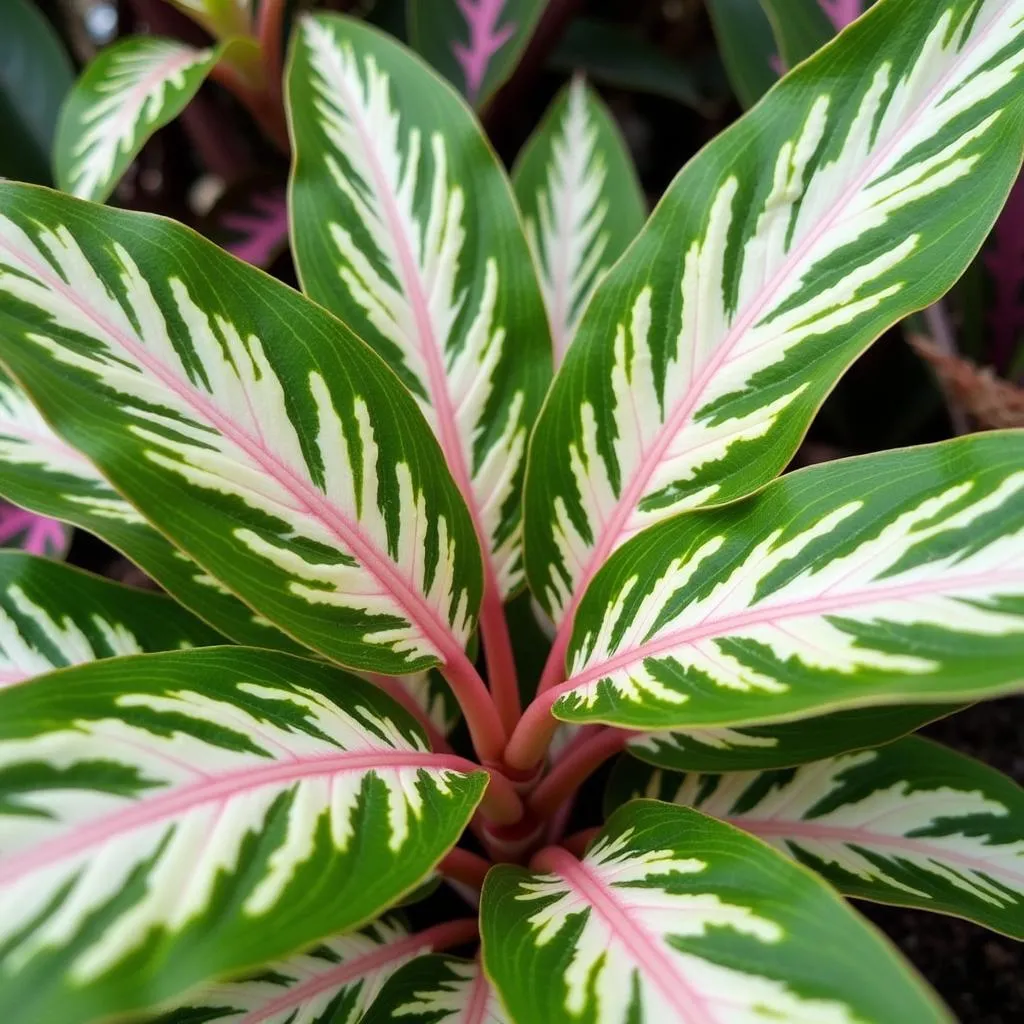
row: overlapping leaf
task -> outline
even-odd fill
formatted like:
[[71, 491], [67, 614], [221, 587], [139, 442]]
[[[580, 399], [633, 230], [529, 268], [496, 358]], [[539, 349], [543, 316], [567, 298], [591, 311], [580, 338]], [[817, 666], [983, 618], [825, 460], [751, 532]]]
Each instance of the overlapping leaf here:
[[1024, 450], [1019, 433], [1007, 431], [818, 466], [784, 477], [747, 502], [677, 517], [647, 531], [615, 555], [591, 585], [580, 608], [570, 650], [570, 679], [557, 690], [556, 716], [573, 722], [600, 721], [637, 728], [728, 726], [787, 720], [838, 709], [889, 703], [964, 700], [1021, 688], [1024, 653]]
[[935, 719], [955, 713], [960, 707], [948, 705], [903, 705], [870, 707], [770, 725], [701, 728], [629, 733], [626, 746], [633, 756], [649, 764], [674, 771], [729, 772], [782, 768], [883, 744], [907, 735]]
[[549, 320], [556, 363], [560, 362], [574, 335], [583, 310], [598, 281], [632, 241], [644, 223], [645, 203], [626, 145], [608, 111], [580, 77], [575, 79], [556, 99], [517, 160], [513, 173], [514, 190], [526, 223], [527, 237], [538, 269]]
[[781, 68], [771, 27], [761, 0], [708, 0], [707, 7], [718, 45], [719, 52], [729, 80], [737, 99], [744, 108], [752, 107], [775, 82]]
[[485, 787], [484, 773], [466, 773], [467, 761], [429, 753], [422, 732], [400, 708], [370, 685], [326, 665], [271, 652], [215, 648], [111, 660], [65, 670], [0, 692], [0, 780], [5, 791], [0, 868], [0, 1019], [15, 1024], [52, 1020], [72, 1024], [161, 1005], [203, 982], [270, 962], [369, 920], [423, 879], [464, 829]]
[[861, 751], [783, 771], [684, 776], [662, 772], [626, 757], [617, 767], [607, 794], [611, 807], [641, 795], [693, 807], [750, 832], [820, 873], [846, 895], [954, 914], [1024, 939], [1024, 789], [986, 765], [914, 736], [879, 749]]
[[0, 185], [0, 352], [58, 434], [85, 453], [126, 498], [210, 573], [277, 625], [313, 648], [356, 668], [394, 674], [443, 663], [469, 669], [463, 646], [473, 630], [480, 591], [480, 559], [468, 514], [416, 403], [379, 359], [342, 325], [312, 303], [183, 228], [157, 219], [100, 208], [26, 186]]
[[544, 0], [410, 0], [408, 8], [410, 43], [476, 106], [481, 106], [513, 71], [546, 5]]
[[482, 901], [483, 954], [486, 967], [513, 1019], [524, 1024], [557, 1024], [573, 1018], [603, 1024], [634, 1022], [776, 1020], [809, 1024], [948, 1020], [899, 957], [821, 881], [742, 832], [692, 810], [639, 800], [616, 812], [582, 861], [555, 847], [542, 852], [534, 861], [535, 874], [514, 866], [499, 866], [489, 873]]
[[124, 554], [166, 589], [173, 597], [230, 639], [253, 646], [297, 651], [302, 648], [237, 599], [182, 551], [176, 549], [112, 488], [92, 462], [56, 435], [20, 388], [0, 371], [0, 495], [35, 513], [71, 523], [99, 537]]
[[305, 292], [338, 315], [385, 358], [411, 390], [435, 432], [470, 511], [486, 557], [487, 592], [505, 598], [523, 582], [520, 493], [528, 433], [550, 380], [551, 356], [543, 305], [507, 179], [468, 109], [407, 51], [371, 27], [326, 14], [305, 20], [293, 51], [289, 79], [289, 102], [297, 154], [291, 188], [295, 256]]
[[54, 158], [58, 186], [74, 195], [96, 201], [104, 201], [149, 137], [179, 114], [198, 90], [221, 55], [218, 49], [197, 49], [174, 40], [141, 36], [126, 38], [101, 51], [84, 72], [67, 98], [59, 121]]
[[937, 297], [967, 265], [994, 219], [1020, 164], [1024, 126], [1024, 16], [1015, 0], [945, 0], [930, 4], [882, 0], [831, 45], [791, 74], [754, 110], [713, 141], [680, 173], [639, 238], [598, 287], [538, 421], [526, 484], [526, 556], [531, 588], [567, 634], [569, 615], [588, 580], [614, 550], [639, 531], [682, 510], [729, 501], [759, 488], [786, 464], [819, 404], [845, 366], [892, 322]]
[[0, 687], [10, 686], [54, 669], [114, 656], [215, 644], [224, 642], [218, 634], [163, 595], [136, 590], [48, 560], [17, 552], [0, 552]]
[[56, 520], [27, 511], [11, 504], [0, 502], [0, 547], [17, 547], [33, 554], [59, 558], [63, 557], [70, 543], [71, 531], [66, 525]]
[[496, 993], [478, 963], [453, 957], [425, 956], [407, 963], [390, 978], [361, 1024], [508, 1024], [513, 1021], [505, 1012]]
[[316, 948], [278, 963], [269, 964], [258, 973], [236, 981], [227, 981], [202, 990], [169, 1014], [160, 1017], [153, 1024], [220, 1024], [358, 1024], [385, 982], [403, 964], [432, 947], [419, 936], [410, 934], [398, 918], [383, 918], [352, 934], [331, 939]]
[[222, 38], [250, 33], [252, 29], [252, 13], [255, 5], [249, 0], [169, 0], [213, 34]]

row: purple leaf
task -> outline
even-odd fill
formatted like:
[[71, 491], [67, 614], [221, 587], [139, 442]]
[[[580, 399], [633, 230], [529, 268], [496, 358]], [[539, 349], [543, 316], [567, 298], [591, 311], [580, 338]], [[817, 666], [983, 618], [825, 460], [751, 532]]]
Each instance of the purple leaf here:
[[65, 553], [70, 539], [70, 528], [64, 523], [26, 511], [16, 506], [0, 502], [0, 547], [18, 547], [31, 554], [60, 557]]
[[1019, 340], [1024, 329], [1024, 174], [1017, 181], [991, 235], [990, 244], [984, 256], [984, 263], [992, 279], [993, 299], [989, 320], [992, 341], [991, 354], [993, 363], [1002, 372], [1007, 372], [1014, 360]]
[[818, 0], [821, 7], [832, 23], [837, 32], [843, 29], [863, 13], [863, 0]]
[[471, 101], [476, 102], [491, 58], [509, 40], [516, 30], [516, 24], [511, 22], [498, 29], [497, 22], [505, 6], [505, 0], [457, 0], [457, 4], [465, 19], [469, 30], [469, 46], [457, 42], [452, 44], [452, 50], [465, 75], [468, 95]]
[[246, 262], [265, 269], [271, 265], [287, 244], [289, 223], [285, 190], [283, 185], [249, 193], [243, 205], [223, 209], [219, 214], [215, 214], [219, 234], [223, 232], [233, 237], [225, 238], [221, 243], [226, 250]]

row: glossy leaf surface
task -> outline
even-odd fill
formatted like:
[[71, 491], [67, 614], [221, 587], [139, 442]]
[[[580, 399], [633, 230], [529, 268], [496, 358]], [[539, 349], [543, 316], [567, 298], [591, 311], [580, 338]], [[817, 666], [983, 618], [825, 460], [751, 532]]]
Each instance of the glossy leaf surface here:
[[513, 173], [513, 185], [526, 225], [527, 237], [538, 269], [549, 320], [556, 363], [560, 362], [573, 337], [583, 310], [599, 280], [639, 232], [645, 217], [645, 202], [625, 141], [603, 103], [578, 77], [559, 94], [517, 160]]
[[134, 589], [53, 561], [17, 552], [0, 552], [0, 687], [10, 686], [55, 669], [115, 656], [177, 649], [223, 643], [222, 637], [165, 596]]
[[390, 978], [361, 1024], [494, 1024], [512, 1024], [512, 1020], [505, 1012], [496, 993], [477, 962], [446, 956], [425, 956], [412, 961], [404, 966]]
[[569, 655], [569, 680], [557, 690], [556, 716], [574, 722], [601, 721], [636, 728], [727, 726], [781, 721], [851, 707], [908, 702], [961, 701], [1020, 689], [1024, 647], [1024, 449], [1019, 432], [1007, 431], [817, 466], [788, 475], [745, 502], [677, 517], [649, 530], [617, 554], [594, 581], [580, 607]]
[[987, 766], [928, 741], [912, 737], [879, 749], [861, 751], [783, 771], [679, 775], [660, 771], [625, 757], [616, 768], [607, 796], [612, 807], [636, 797], [650, 797], [689, 806], [748, 831], [815, 870], [846, 895], [957, 915], [1024, 939], [1024, 791], [1010, 779]]
[[420, 728], [381, 692], [340, 670], [292, 656], [234, 648], [212, 648], [112, 660], [65, 670], [0, 692], [0, 777], [11, 798], [5, 803], [0, 878], [0, 1017], [11, 1024], [56, 1020], [72, 1024], [160, 1005], [206, 981], [277, 959], [367, 921], [419, 883], [460, 835], [481, 796], [487, 776], [458, 769], [467, 762], [429, 753]]
[[55, 146], [56, 180], [60, 188], [76, 196], [101, 202], [106, 199], [149, 137], [181, 112], [198, 90], [219, 57], [218, 50], [193, 48], [174, 40], [141, 36], [125, 38], [102, 50], [75, 85], [62, 109]]
[[230, 639], [253, 646], [298, 651], [302, 648], [237, 599], [182, 551], [176, 549], [114, 490], [92, 462], [57, 435], [32, 404], [20, 387], [0, 371], [0, 495], [33, 512], [69, 523], [93, 533], [118, 550], [164, 587], [173, 597]]
[[508, 182], [472, 114], [450, 89], [407, 51], [368, 25], [326, 14], [306, 20], [294, 47], [289, 75], [289, 102], [297, 154], [291, 188], [295, 256], [306, 294], [334, 312], [382, 355], [412, 392], [435, 433], [470, 511], [486, 557], [487, 588], [505, 598], [523, 581], [520, 497], [528, 434], [550, 380], [551, 355], [543, 305]]
[[481, 106], [513, 71], [546, 5], [545, 0], [409, 0], [408, 27], [412, 46], [462, 92], [474, 106]]
[[536, 859], [537, 872], [504, 865], [491, 870], [483, 892], [482, 929], [484, 962], [514, 1020], [523, 1024], [557, 1024], [574, 1019], [603, 1024], [643, 1021], [716, 1022], [763, 1019], [812, 1024], [949, 1020], [896, 953], [822, 882], [750, 836], [692, 810], [649, 801], [636, 801], [616, 811], [581, 862], [564, 850], [549, 848]]
[[382, 362], [339, 322], [312, 303], [178, 225], [141, 215], [116, 212], [31, 188], [0, 184], [0, 353], [59, 434], [91, 458], [114, 486], [212, 575], [293, 637], [352, 667], [395, 674], [464, 658], [480, 595], [480, 561], [471, 523], [436, 443], [413, 401]]
[[831, 45], [791, 73], [752, 111], [707, 145], [678, 176], [637, 240], [598, 287], [539, 419], [528, 467], [525, 502], [527, 570], [532, 590], [556, 620], [564, 620], [593, 574], [614, 550], [643, 529], [683, 510], [731, 501], [762, 486], [788, 463], [818, 406], [847, 365], [890, 324], [939, 296], [971, 260], [1000, 208], [1020, 164], [1024, 131], [1024, 18], [1013, 0], [882, 0]]

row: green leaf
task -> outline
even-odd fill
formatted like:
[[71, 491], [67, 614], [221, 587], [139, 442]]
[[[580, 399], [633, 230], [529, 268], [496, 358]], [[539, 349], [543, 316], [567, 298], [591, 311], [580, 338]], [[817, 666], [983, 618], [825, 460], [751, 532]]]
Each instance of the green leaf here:
[[411, 391], [435, 433], [470, 511], [485, 559], [485, 591], [496, 603], [522, 586], [521, 490], [527, 438], [551, 378], [551, 351], [543, 304], [508, 181], [474, 118], [457, 96], [412, 54], [375, 29], [349, 19], [327, 15], [306, 19], [293, 47], [288, 79], [289, 106], [297, 156], [291, 182], [294, 252], [305, 293], [343, 319], [387, 361]]
[[845, 895], [956, 915], [1024, 939], [1024, 789], [984, 764], [913, 736], [879, 749], [861, 751], [787, 770], [716, 775], [681, 775], [666, 773], [625, 757], [618, 762], [606, 795], [611, 808], [640, 795], [694, 807], [749, 832], [816, 871]]
[[[832, 39], [837, 30], [823, 6], [829, 0], [761, 0], [778, 46], [784, 68], [792, 68], [816, 52]], [[839, 0], [845, 5], [847, 0]]]
[[645, 200], [625, 142], [606, 107], [579, 76], [558, 95], [522, 151], [513, 170], [513, 185], [525, 222], [527, 237], [537, 266], [548, 315], [556, 363], [560, 362], [574, 335], [583, 310], [597, 284], [638, 233], [645, 218]]
[[231, 647], [113, 659], [61, 671], [0, 692], [0, 778], [3, 854], [0, 858], [0, 1018], [9, 1024], [75, 1023], [158, 1007], [208, 981], [273, 961], [366, 922], [418, 884], [458, 838], [483, 794], [486, 778], [460, 759], [429, 753], [424, 736], [410, 717], [372, 686], [329, 666], [277, 653]]
[[360, 1024], [508, 1024], [512, 1024], [512, 1020], [503, 1009], [497, 995], [477, 962], [451, 957], [435, 955], [421, 957], [406, 964], [390, 978]]
[[0, 496], [36, 513], [66, 521], [95, 535], [124, 554], [180, 602], [227, 637], [244, 644], [299, 652], [302, 648], [237, 599], [182, 551], [176, 549], [115, 491], [90, 460], [62, 440], [45, 421], [22, 390], [0, 370]]
[[514, 70], [546, 5], [545, 0], [408, 0], [408, 26], [410, 43], [423, 57], [460, 90], [474, 106], [481, 107]]
[[681, 516], [649, 529], [616, 554], [593, 582], [581, 604], [569, 652], [570, 680], [556, 690], [555, 716], [573, 722], [601, 721], [633, 728], [717, 727], [782, 721], [840, 709], [882, 704], [969, 700], [1020, 689], [1024, 641], [1024, 450], [1021, 432], [1006, 431], [817, 466], [788, 475], [745, 502]]
[[957, 705], [902, 705], [871, 707], [770, 725], [759, 726], [685, 729], [634, 733], [628, 735], [627, 748], [633, 756], [652, 765], [676, 771], [696, 771], [713, 772], [783, 768], [806, 763], [837, 754], [876, 746], [902, 737], [933, 721], [961, 710]]
[[823, 51], [788, 76], [752, 111], [706, 146], [679, 175], [638, 238], [598, 287], [538, 420], [528, 463], [525, 502], [527, 572], [532, 590], [561, 627], [563, 644], [572, 610], [590, 578], [613, 551], [644, 528], [686, 509], [731, 501], [761, 487], [786, 465], [820, 404], [846, 366], [890, 324], [941, 295], [969, 262], [996, 216], [1020, 164], [1024, 137], [1024, 19], [1004, 0], [882, 0]]
[[156, 1019], [152, 1024], [213, 1024], [220, 1021], [250, 1024], [354, 1024], [361, 1021], [386, 980], [400, 967], [429, 947], [419, 935], [410, 935], [398, 918], [383, 918], [352, 934], [334, 938], [309, 951], [264, 967], [260, 972], [238, 980], [219, 983], [199, 991], [171, 1012]]
[[221, 49], [196, 49], [174, 40], [141, 36], [126, 38], [101, 51], [88, 66], [69, 95], [60, 116], [54, 154], [56, 181], [63, 190], [83, 198], [104, 202], [152, 133], [175, 118], [194, 96], [221, 55]]
[[4, 140], [0, 154], [0, 176], [44, 184], [50, 181], [50, 154], [60, 106], [74, 79], [71, 63], [61, 41], [47, 20], [30, 0], [5, 0], [3, 30], [0, 34], [0, 139]]
[[951, 1020], [897, 953], [814, 874], [787, 861], [756, 839], [694, 810], [638, 800], [615, 812], [581, 862], [563, 849], [550, 847], [534, 859], [535, 874], [515, 866], [500, 865], [489, 872], [482, 896], [481, 921], [484, 964], [514, 1020], [526, 1024], [559, 1024], [570, 1019], [602, 1024], [683, 1021], [775, 1020], [813, 1024]]
[[0, 687], [5, 687], [57, 668], [115, 656], [223, 643], [223, 638], [166, 597], [125, 586], [37, 556], [7, 551], [0, 553]]
[[221, 38], [249, 35], [253, 33], [253, 23], [252, 12], [256, 5], [252, 0], [168, 0], [215, 36]]
[[775, 84], [780, 69], [771, 25], [759, 0], [707, 0], [707, 7], [728, 78], [738, 101], [745, 108], [751, 107]]
[[438, 447], [415, 403], [383, 363], [338, 321], [303, 297], [174, 223], [87, 204], [28, 186], [0, 184], [0, 325], [0, 353], [59, 435], [91, 459], [119, 492], [208, 572], [272, 622], [315, 650], [359, 669], [397, 675], [441, 663], [466, 668], [464, 645], [473, 631], [480, 592], [480, 561], [471, 523]]

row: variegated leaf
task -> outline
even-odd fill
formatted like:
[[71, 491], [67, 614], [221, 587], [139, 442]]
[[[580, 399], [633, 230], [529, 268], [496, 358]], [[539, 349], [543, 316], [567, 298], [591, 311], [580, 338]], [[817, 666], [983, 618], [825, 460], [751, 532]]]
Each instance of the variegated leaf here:
[[505, 1012], [496, 993], [481, 968], [479, 962], [444, 956], [425, 956], [407, 963], [390, 978], [361, 1024], [514, 1024]]
[[846, 895], [957, 915], [1024, 939], [1024, 789], [985, 765], [915, 736], [879, 749], [860, 751], [782, 771], [733, 773], [720, 775], [680, 775], [657, 770], [626, 757], [619, 762], [609, 785], [608, 802], [612, 808], [635, 797], [651, 797], [698, 809], [749, 832], [816, 871]]
[[484, 962], [513, 1019], [522, 1024], [558, 1024], [571, 1019], [603, 1024], [635, 1022], [727, 1022], [771, 1020], [817, 1024], [951, 1020], [896, 953], [819, 879], [738, 830], [690, 809], [638, 800], [615, 812], [581, 862], [562, 848], [549, 848], [534, 858], [532, 872], [505, 864], [490, 871], [483, 892], [481, 927]]
[[305, 20], [293, 50], [289, 76], [289, 104], [297, 155], [291, 185], [294, 253], [305, 292], [337, 314], [384, 357], [411, 390], [437, 436], [454, 477], [469, 506], [485, 557], [485, 594], [506, 598], [523, 580], [520, 498], [527, 437], [551, 377], [551, 352], [543, 304], [507, 179], [471, 114], [449, 88], [409, 53], [372, 27], [336, 16], [323, 15]]
[[223, 638], [169, 599], [159, 594], [136, 590], [61, 564], [18, 552], [0, 552], [0, 687], [10, 686], [54, 669], [110, 657], [223, 643]]
[[556, 716], [574, 722], [602, 721], [634, 728], [718, 727], [783, 721], [838, 709], [881, 704], [968, 700], [1022, 688], [1024, 657], [1024, 445], [1020, 432], [1007, 431], [817, 466], [788, 475], [745, 502], [681, 516], [648, 530], [616, 554], [593, 582], [581, 604], [570, 650], [569, 680], [556, 689]]
[[174, 40], [140, 36], [123, 39], [102, 51], [89, 65], [68, 96], [61, 113], [54, 150], [57, 185], [75, 196], [104, 202], [151, 134], [176, 117], [194, 96], [220, 57], [220, 49], [197, 49]]
[[312, 950], [266, 966], [257, 973], [235, 981], [222, 982], [201, 990], [168, 1014], [158, 1018], [153, 1024], [302, 1024], [358, 1024], [390, 976], [404, 964], [432, 948], [429, 936], [411, 935], [398, 918], [382, 918], [358, 932], [331, 939]]
[[18, 547], [32, 554], [60, 558], [66, 554], [71, 538], [71, 529], [57, 520], [30, 512], [10, 503], [0, 503], [0, 547]]
[[538, 421], [531, 450], [525, 497], [527, 571], [533, 591], [561, 626], [558, 650], [564, 649], [573, 611], [585, 585], [612, 552], [640, 531], [683, 510], [731, 501], [760, 487], [785, 466], [819, 405], [845, 367], [889, 324], [941, 295], [968, 263], [994, 220], [1019, 166], [1024, 138], [1024, 14], [1017, 0], [882, 0], [831, 44], [788, 76], [758, 106], [703, 149], [678, 176], [641, 235], [598, 287]]
[[412, 46], [462, 92], [474, 106], [480, 107], [512, 73], [546, 5], [546, 0], [409, 0], [408, 11], [409, 36]]
[[58, 434], [89, 457], [125, 497], [213, 576], [288, 633], [326, 655], [361, 669], [395, 675], [441, 663], [476, 680], [463, 648], [473, 630], [480, 591], [480, 558], [468, 515], [435, 441], [414, 402], [383, 363], [339, 322], [309, 301], [176, 224], [153, 218], [110, 210], [25, 186], [0, 183], [0, 352]]
[[257, 647], [299, 651], [303, 649], [236, 598], [182, 551], [176, 549], [115, 491], [91, 461], [56, 435], [19, 387], [0, 370], [0, 496], [36, 513], [65, 521], [94, 534], [118, 550], [164, 587], [175, 599], [234, 641]]
[[0, 1018], [9, 1024], [77, 1023], [161, 1006], [204, 982], [270, 962], [369, 920], [419, 883], [458, 837], [481, 797], [487, 777], [459, 758], [431, 754], [416, 723], [375, 688], [335, 668], [283, 654], [230, 647], [114, 659], [67, 669], [0, 692], [0, 779], [8, 795], [0, 811]]
[[537, 266], [549, 320], [556, 363], [560, 362], [574, 335], [583, 310], [599, 280], [638, 233], [644, 222], [645, 202], [625, 141], [601, 100], [578, 77], [560, 93], [520, 155], [513, 171], [513, 186], [525, 220], [527, 236]]
[[697, 771], [710, 772], [763, 770], [788, 767], [839, 754], [875, 746], [898, 739], [937, 719], [962, 710], [958, 705], [899, 705], [870, 707], [770, 725], [697, 728], [628, 733], [626, 748], [636, 758], [649, 764], [675, 771]]

